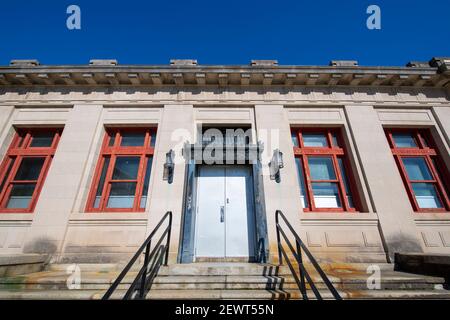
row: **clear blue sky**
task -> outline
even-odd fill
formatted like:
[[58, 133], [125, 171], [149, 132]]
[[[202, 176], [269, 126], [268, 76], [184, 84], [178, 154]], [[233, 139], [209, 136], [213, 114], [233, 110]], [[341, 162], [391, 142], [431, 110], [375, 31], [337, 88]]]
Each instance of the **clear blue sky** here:
[[[259, 1], [239, 0], [183, 0], [148, 1], [129, 0], [123, 1], [89, 0], [34, 0], [24, 1], [2, 0], [0, 6], [0, 65], [7, 65], [11, 59], [38, 59], [43, 64], [85, 64], [92, 58], [115, 58], [122, 64], [167, 64], [170, 58], [195, 58], [202, 64], [248, 64], [251, 59], [278, 59], [281, 64], [314, 65], [326, 65], [331, 59], [356, 59], [363, 65], [402, 65], [411, 60], [428, 60], [434, 56], [450, 56], [450, 0], [444, 0], [293, 0]], [[380, 5], [382, 12], [382, 30], [371, 31], [366, 28], [366, 9], [371, 4]], [[81, 7], [82, 30], [70, 32], [66, 27], [66, 9], [71, 3]]]

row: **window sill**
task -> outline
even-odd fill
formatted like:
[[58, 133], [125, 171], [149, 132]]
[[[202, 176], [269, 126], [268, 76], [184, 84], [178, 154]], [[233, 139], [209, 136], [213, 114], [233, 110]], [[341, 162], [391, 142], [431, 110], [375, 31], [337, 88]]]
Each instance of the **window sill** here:
[[301, 212], [300, 215], [300, 220], [378, 220], [378, 217], [376, 213], [371, 213], [349, 212]]
[[450, 221], [450, 212], [446, 211], [447, 212], [414, 212], [413, 215], [415, 221], [443, 220]]
[[0, 221], [13, 221], [28, 222], [32, 222], [33, 220], [34, 215], [31, 213], [20, 213], [4, 212], [0, 212]]
[[70, 221], [82, 221], [115, 220], [139, 221], [148, 220], [148, 212], [80, 212], [75, 212], [77, 213], [72, 213], [70, 217]]

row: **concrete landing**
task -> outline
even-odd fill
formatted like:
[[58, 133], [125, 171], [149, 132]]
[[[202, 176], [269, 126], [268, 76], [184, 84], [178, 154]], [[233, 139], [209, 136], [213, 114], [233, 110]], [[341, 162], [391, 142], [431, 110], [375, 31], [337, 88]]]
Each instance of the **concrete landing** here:
[[19, 254], [17, 255], [0, 255], [0, 277], [14, 276], [37, 272], [43, 270], [48, 258], [46, 255], [32, 254]]
[[446, 279], [447, 285], [450, 285], [450, 255], [438, 254], [410, 253], [395, 253], [395, 270], [425, 275], [443, 277]]

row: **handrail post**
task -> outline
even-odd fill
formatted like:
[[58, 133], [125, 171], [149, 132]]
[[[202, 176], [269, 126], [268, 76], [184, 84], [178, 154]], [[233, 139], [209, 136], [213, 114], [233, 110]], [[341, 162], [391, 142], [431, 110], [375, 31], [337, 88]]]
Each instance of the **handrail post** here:
[[142, 275], [140, 291], [140, 293], [139, 295], [141, 299], [143, 299], [145, 291], [146, 280], [147, 276], [147, 269], [149, 261], [148, 262], [150, 250], [151, 244], [151, 240], [150, 240], [147, 245], [146, 247], [144, 259], [144, 265], [143, 267], [145, 270]]
[[302, 295], [305, 300], [308, 299], [306, 291], [305, 278], [305, 276], [303, 272], [303, 268], [301, 267], [304, 267], [303, 263], [301, 247], [297, 239], [296, 240], [296, 246], [297, 254], [299, 258], [298, 261], [297, 260], [300, 275], [301, 287], [301, 291]]
[[[167, 240], [165, 256], [165, 265], [168, 265], [168, 257], [172, 223], [172, 212], [168, 210], [150, 234], [118, 276], [110, 287], [103, 296], [101, 300], [106, 300], [110, 298], [115, 291], [136, 262], [137, 261], [141, 262], [142, 253], [144, 253], [144, 265], [140, 269], [134, 280], [123, 297], [124, 300], [134, 298], [136, 293], [139, 298], [143, 299], [145, 296], [145, 291], [148, 286], [146, 281], [153, 281], [153, 276], [149, 279], [148, 274], [156, 273], [161, 265], [163, 256], [161, 255], [156, 266], [151, 266], [151, 272], [148, 272], [149, 265], [156, 253], [159, 254], [159, 248], [163, 247], [164, 236], [168, 236]], [[151, 249], [152, 240], [161, 226], [168, 218], [169, 223], [166, 229], [156, 242], [155, 247], [152, 251]]]
[[172, 222], [172, 213], [170, 210], [169, 215], [169, 223], [168, 228], [169, 228], [167, 236], [166, 251], [165, 253], [164, 266], [167, 266], [168, 264], [169, 253], [170, 245], [171, 232]]
[[[281, 263], [282, 259], [281, 253], [284, 257], [296, 281], [298, 287], [304, 299], [308, 299], [306, 291], [306, 279], [317, 299], [321, 300], [322, 297], [313, 280], [306, 269], [303, 263], [302, 252], [304, 253], [320, 276], [331, 293], [336, 300], [340, 300], [342, 299], [340, 295], [307, 247], [305, 245], [285, 216], [280, 210], [276, 210], [275, 214], [279, 257]], [[289, 256], [285, 253], [283, 248], [281, 245], [281, 241], [280, 234], [282, 234], [285, 241], [292, 254], [293, 254], [298, 264], [300, 275], [300, 280], [298, 279], [297, 274], [292, 267]], [[280, 224], [279, 220], [280, 215], [284, 222], [284, 223], [290, 231], [296, 242], [296, 248], [294, 248]]]
[[278, 254], [279, 264], [282, 265], [283, 263], [283, 259], [281, 249], [282, 251], [281, 243], [280, 232], [279, 227], [280, 229], [279, 220], [279, 210], [277, 210], [275, 215], [276, 223], [277, 240]]

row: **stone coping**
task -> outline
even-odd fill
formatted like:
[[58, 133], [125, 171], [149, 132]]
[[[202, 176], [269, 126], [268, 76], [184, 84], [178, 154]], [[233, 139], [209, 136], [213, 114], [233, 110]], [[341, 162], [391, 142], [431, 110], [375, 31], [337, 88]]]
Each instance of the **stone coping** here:
[[32, 254], [4, 254], [0, 255], [0, 266], [8, 266], [15, 265], [32, 264], [45, 263], [48, 259], [48, 255]]

